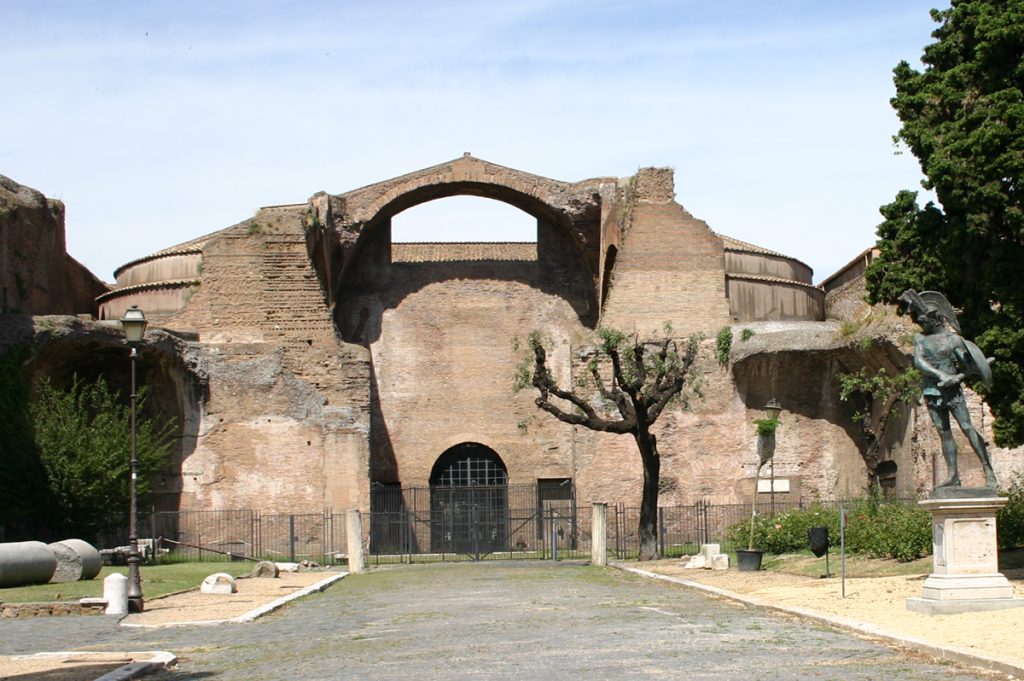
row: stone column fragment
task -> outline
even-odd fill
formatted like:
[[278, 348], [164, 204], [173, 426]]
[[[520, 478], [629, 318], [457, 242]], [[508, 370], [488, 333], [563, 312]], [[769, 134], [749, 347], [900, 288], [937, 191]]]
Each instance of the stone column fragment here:
[[350, 573], [357, 573], [365, 571], [365, 558], [363, 548], [363, 536], [360, 510], [352, 509], [347, 512], [346, 521], [346, 528], [348, 555], [348, 568]]
[[602, 566], [607, 565], [607, 504], [600, 502], [593, 502], [591, 557], [592, 564]]

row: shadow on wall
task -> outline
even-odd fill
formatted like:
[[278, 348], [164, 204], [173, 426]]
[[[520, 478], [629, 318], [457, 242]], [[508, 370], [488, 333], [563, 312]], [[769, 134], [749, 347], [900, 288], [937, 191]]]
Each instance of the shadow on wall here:
[[377, 376], [374, 368], [371, 364], [370, 371], [370, 482], [391, 485], [400, 483], [400, 474], [389, 430], [381, 408]]
[[773, 397], [783, 406], [783, 420], [786, 413], [796, 414], [808, 419], [825, 420], [841, 428], [860, 453], [865, 465], [872, 469], [888, 458], [891, 448], [903, 439], [910, 422], [908, 409], [904, 408], [890, 418], [877, 446], [873, 446], [876, 434], [853, 416], [859, 411], [871, 412], [871, 405], [859, 395], [845, 401], [840, 399], [840, 376], [864, 370], [871, 376], [883, 369], [893, 375], [909, 366], [910, 358], [890, 342], [877, 339], [865, 347], [854, 344], [826, 350], [767, 352], [752, 355], [734, 363], [732, 370], [738, 393], [747, 409], [757, 413], [759, 419], [764, 405]]
[[[173, 342], [165, 337], [158, 340], [149, 340], [140, 348], [137, 363], [137, 387], [148, 387], [149, 397], [144, 406], [143, 417], [164, 423], [171, 421], [175, 424], [172, 437], [175, 441], [165, 468], [153, 482], [151, 504], [158, 511], [178, 511], [182, 486], [181, 469], [183, 460], [195, 449], [198, 433], [200, 404], [206, 399], [206, 386], [185, 367]], [[102, 376], [113, 391], [118, 392], [127, 404], [130, 394], [130, 367], [129, 350], [122, 340], [105, 333], [85, 337], [37, 340], [32, 357], [28, 365], [29, 379], [32, 386], [48, 378], [55, 387], [68, 389], [76, 378], [91, 383]]]
[[462, 260], [419, 262], [392, 262], [389, 228], [380, 228], [366, 237], [357, 260], [346, 274], [341, 286], [334, 314], [335, 323], [344, 340], [365, 345], [375, 342], [380, 337], [382, 316], [386, 310], [397, 308], [405, 298], [431, 284], [460, 280], [517, 282], [534, 288], [545, 294], [562, 298], [570, 304], [584, 327], [595, 328], [598, 317], [597, 297], [592, 278], [586, 271], [582, 259], [576, 256], [569, 237], [556, 228], [541, 226], [539, 230], [536, 260]]

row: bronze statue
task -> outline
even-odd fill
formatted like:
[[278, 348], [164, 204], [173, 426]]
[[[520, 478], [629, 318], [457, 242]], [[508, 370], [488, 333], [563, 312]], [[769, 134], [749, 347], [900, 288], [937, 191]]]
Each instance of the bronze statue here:
[[914, 348], [914, 366], [922, 373], [923, 395], [928, 411], [940, 437], [943, 456], [947, 466], [948, 478], [934, 489], [938, 491], [961, 487], [957, 463], [957, 449], [951, 429], [950, 414], [952, 414], [980, 460], [985, 474], [986, 488], [993, 490], [997, 487], [997, 479], [993, 470], [985, 441], [973, 426], [962, 388], [962, 382], [967, 378], [977, 379], [987, 387], [991, 387], [992, 376], [990, 364], [993, 360], [985, 358], [978, 346], [960, 336], [960, 327], [954, 310], [946, 298], [939, 292], [906, 290], [899, 298], [906, 304], [912, 319], [921, 326], [923, 333], [915, 335]]

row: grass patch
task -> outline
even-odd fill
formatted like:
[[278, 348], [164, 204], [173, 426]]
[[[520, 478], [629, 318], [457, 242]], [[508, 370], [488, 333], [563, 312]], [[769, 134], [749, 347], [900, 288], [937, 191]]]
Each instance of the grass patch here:
[[[216, 572], [226, 572], [236, 577], [252, 572], [252, 564], [247, 562], [197, 562], [157, 565], [144, 565], [140, 567], [143, 595], [147, 599], [192, 588], [197, 588], [205, 577]], [[67, 583], [35, 585], [0, 589], [0, 602], [14, 603], [35, 602], [76, 601], [84, 597], [101, 597], [103, 590], [103, 578], [115, 572], [127, 575], [127, 566], [103, 567], [98, 576], [92, 580]]]

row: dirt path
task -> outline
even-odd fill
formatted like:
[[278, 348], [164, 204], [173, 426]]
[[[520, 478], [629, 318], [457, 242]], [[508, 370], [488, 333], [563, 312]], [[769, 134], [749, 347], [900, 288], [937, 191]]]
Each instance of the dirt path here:
[[244, 615], [274, 601], [302, 590], [336, 573], [317, 571], [283, 573], [277, 578], [244, 578], [236, 580], [237, 594], [206, 594], [194, 590], [148, 601], [144, 613], [130, 614], [121, 621], [122, 626], [169, 626], [185, 624], [206, 624], [233, 619]]
[[[920, 596], [925, 575], [847, 579], [844, 599], [840, 578], [822, 579], [764, 571], [754, 572], [691, 570], [680, 567], [678, 560], [661, 560], [635, 566], [654, 572], [704, 584], [754, 598], [765, 605], [799, 608], [865, 623], [904, 637], [921, 640], [937, 646], [961, 648], [1024, 667], [1024, 607], [997, 611], [933, 616], [910, 611], [906, 607], [906, 599]], [[1024, 598], [1024, 569], [1003, 572], [1013, 585], [1015, 595]]]
[[[297, 593], [336, 573], [317, 571], [292, 573], [283, 573], [277, 578], [245, 578], [236, 580], [237, 594], [201, 594], [198, 589], [148, 600], [143, 613], [129, 615], [121, 620], [122, 625], [149, 627], [210, 624], [239, 617], [273, 603], [277, 600]], [[128, 664], [144, 662], [159, 659], [153, 651], [120, 653], [100, 653], [82, 652], [0, 656], [0, 680], [44, 679], [48, 681], [90, 681]]]

